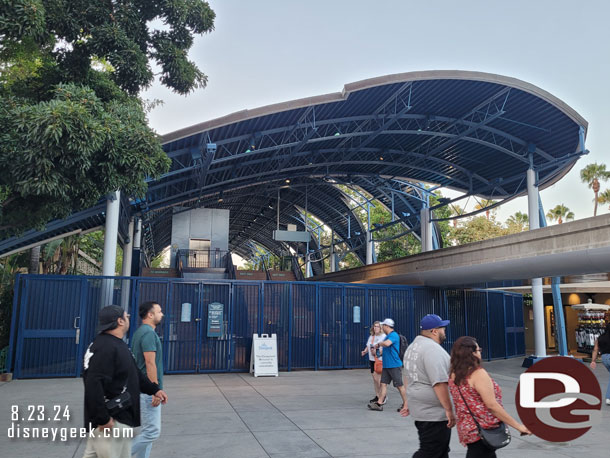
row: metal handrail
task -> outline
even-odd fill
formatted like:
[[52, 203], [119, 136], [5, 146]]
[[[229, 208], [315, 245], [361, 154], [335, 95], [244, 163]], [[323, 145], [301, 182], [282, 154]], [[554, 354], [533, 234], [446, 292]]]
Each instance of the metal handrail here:
[[178, 250], [176, 256], [178, 268], [181, 271], [186, 268], [226, 268], [227, 264], [226, 256], [230, 256], [230, 251], [220, 250]]

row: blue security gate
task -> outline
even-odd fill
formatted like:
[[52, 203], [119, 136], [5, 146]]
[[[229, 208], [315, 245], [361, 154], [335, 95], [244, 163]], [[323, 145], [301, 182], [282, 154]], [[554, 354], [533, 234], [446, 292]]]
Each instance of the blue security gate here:
[[[183, 279], [22, 275], [16, 281], [9, 366], [17, 378], [80, 376], [83, 353], [94, 337], [98, 311], [103, 304], [114, 303], [129, 309], [132, 316], [130, 338], [139, 324], [138, 304], [151, 300], [161, 304], [165, 317], [157, 330], [162, 340], [164, 352], [164, 368], [167, 373], [195, 373], [245, 371], [249, 369], [253, 333], [277, 334], [278, 365], [281, 370], [302, 369], [334, 369], [366, 367], [368, 361], [359, 354], [366, 342], [372, 322], [389, 317], [396, 321], [396, 330], [410, 341], [419, 333], [418, 323], [426, 313], [436, 313], [451, 320], [444, 346], [448, 351], [460, 335], [474, 335], [484, 349], [483, 357], [487, 359], [524, 355], [522, 297], [515, 294], [474, 290], [445, 290], [420, 287], [301, 282], [224, 281], [196, 281]], [[208, 337], [208, 310], [211, 303], [222, 304], [222, 333]]]
[[42, 375], [46, 377], [78, 376], [80, 372], [78, 361], [82, 352], [82, 342], [80, 334], [80, 324], [85, 320], [86, 308], [81, 298], [86, 292], [86, 283], [78, 279], [69, 278], [61, 282], [53, 284], [41, 278], [23, 278], [23, 290], [20, 299], [20, 313], [17, 318], [20, 331], [16, 351], [17, 364], [15, 371], [15, 378], [28, 378]]

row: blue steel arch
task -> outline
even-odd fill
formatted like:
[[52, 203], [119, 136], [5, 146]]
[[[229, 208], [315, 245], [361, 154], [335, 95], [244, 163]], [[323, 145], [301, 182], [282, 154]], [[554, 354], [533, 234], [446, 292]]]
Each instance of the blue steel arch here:
[[[544, 188], [559, 180], [586, 151], [583, 146], [588, 124], [578, 113], [556, 97], [533, 85], [516, 79], [487, 73], [456, 71], [431, 71], [396, 74], [347, 84], [341, 92], [303, 99], [240, 112], [173, 132], [162, 138], [163, 147], [172, 161], [171, 170], [157, 180], [151, 180], [145, 198], [135, 200], [130, 207], [130, 213], [141, 215], [146, 225], [144, 247], [151, 256], [169, 245], [173, 207], [217, 207], [231, 209], [230, 250], [246, 255], [252, 251], [247, 242], [253, 240], [274, 252], [285, 250], [290, 245], [274, 241], [271, 234], [275, 221], [273, 190], [289, 179], [293, 188], [286, 192], [286, 205], [281, 207], [280, 224], [294, 223], [304, 206], [304, 193], [296, 186], [304, 184], [308, 187], [308, 210], [335, 231], [342, 240], [349, 240], [358, 257], [364, 259], [364, 246], [359, 240], [351, 240], [345, 219], [336, 214], [352, 214], [350, 206], [332, 182], [348, 183], [365, 191], [388, 208], [393, 204], [395, 218], [409, 230], [418, 230], [422, 200], [403, 192], [408, 182], [429, 184], [455, 189], [471, 195], [505, 201], [526, 192], [525, 173], [531, 162], [538, 175], [538, 186]], [[25, 243], [19, 239], [0, 242], [0, 254]], [[66, 231], [76, 224], [84, 225], [84, 219], [67, 220]], [[45, 234], [31, 232], [29, 242], [44, 239]], [[365, 226], [354, 217], [350, 224], [358, 224], [361, 234]], [[253, 221], [260, 212], [261, 223]]]

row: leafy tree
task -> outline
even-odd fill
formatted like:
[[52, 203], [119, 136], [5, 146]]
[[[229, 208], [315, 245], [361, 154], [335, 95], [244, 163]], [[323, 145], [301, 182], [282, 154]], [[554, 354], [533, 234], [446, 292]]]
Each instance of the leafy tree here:
[[610, 172], [606, 172], [606, 165], [604, 164], [592, 163], [581, 169], [580, 174], [581, 181], [587, 184], [589, 188], [593, 190], [594, 194], [594, 216], [597, 216], [598, 199], [598, 195], [600, 188], [600, 180], [605, 181], [610, 177]]
[[546, 216], [549, 220], [553, 221], [557, 220], [558, 224], [562, 224], [564, 219], [567, 220], [574, 220], [574, 213], [570, 211], [567, 207], [562, 204], [558, 204], [547, 212]]
[[465, 221], [464, 221], [463, 225], [454, 228], [452, 232], [456, 245], [463, 245], [469, 243], [485, 240], [506, 235], [506, 230], [502, 228], [501, 224], [496, 221], [493, 215], [488, 219], [482, 216], [476, 216]]
[[598, 203], [603, 204], [610, 204], [610, 189], [607, 189], [602, 192], [598, 194]]
[[14, 289], [16, 273], [20, 272], [27, 273], [28, 260], [28, 251], [20, 252], [0, 259], [0, 349], [4, 348], [9, 342]]
[[0, 239], [33, 227], [40, 228], [51, 219], [64, 217], [74, 211], [90, 206], [107, 193], [120, 189], [128, 194], [142, 195], [146, 189], [144, 178], [157, 176], [167, 170], [170, 162], [162, 150], [157, 136], [147, 125], [144, 103], [137, 97], [138, 92], [151, 84], [154, 78], [151, 65], [159, 66], [161, 83], [183, 95], [205, 85], [206, 77], [188, 58], [187, 54], [193, 43], [193, 35], [213, 30], [214, 13], [206, 2], [201, 0], [186, 1], [136, 0], [97, 2], [78, 0], [0, 0]]
[[529, 219], [528, 214], [518, 211], [507, 219], [506, 224], [507, 228], [510, 233], [516, 233], [521, 232], [529, 228]]

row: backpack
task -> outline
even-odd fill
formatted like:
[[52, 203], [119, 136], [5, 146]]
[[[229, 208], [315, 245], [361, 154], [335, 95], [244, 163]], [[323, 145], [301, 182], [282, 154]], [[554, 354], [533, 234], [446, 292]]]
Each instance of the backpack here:
[[407, 338], [403, 335], [399, 333], [399, 342], [400, 340], [399, 347], [399, 357], [401, 362], [403, 361], [404, 357], [404, 355], [408, 346], [408, 342]]

